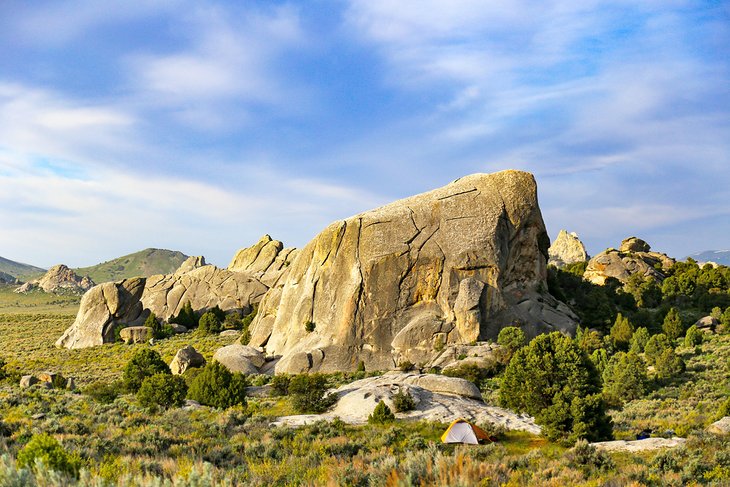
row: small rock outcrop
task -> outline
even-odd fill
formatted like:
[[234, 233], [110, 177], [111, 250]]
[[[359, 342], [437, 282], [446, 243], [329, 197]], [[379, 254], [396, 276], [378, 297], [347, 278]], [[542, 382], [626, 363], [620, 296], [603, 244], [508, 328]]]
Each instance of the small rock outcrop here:
[[275, 284], [288, 267], [288, 259], [276, 257], [269, 268], [262, 270], [257, 265], [256, 270], [241, 270], [233, 271], [206, 264], [203, 257], [189, 257], [175, 273], [104, 283], [92, 288], [84, 295], [74, 324], [66, 330], [56, 343], [58, 347], [79, 348], [100, 345], [114, 340], [114, 330], [118, 325], [135, 326], [142, 325], [151, 312], [161, 319], [167, 320], [178, 314], [187, 301], [198, 312], [218, 306], [225, 311], [234, 310], [249, 313], [253, 305], [259, 303], [269, 287], [265, 282]]
[[190, 368], [205, 366], [206, 362], [205, 358], [190, 345], [187, 345], [178, 350], [169, 365], [172, 375], [180, 375]]
[[477, 423], [488, 421], [511, 430], [522, 430], [538, 435], [541, 430], [530, 417], [518, 415], [506, 409], [484, 404], [477, 388], [471, 383], [462, 379], [424, 374], [414, 374], [390, 372], [381, 376], [363, 379], [343, 386], [333, 391], [338, 396], [338, 400], [332, 410], [322, 415], [304, 415], [281, 417], [274, 424], [298, 425], [311, 423], [321, 420], [330, 420], [337, 417], [349, 424], [361, 424], [367, 422], [367, 418], [381, 399], [394, 411], [393, 396], [399, 392], [409, 394], [415, 402], [415, 410], [395, 414], [399, 418], [448, 423], [460, 418], [465, 418]]
[[707, 431], [715, 434], [722, 435], [726, 435], [730, 434], [730, 416], [726, 416], [711, 424], [707, 427]]
[[705, 316], [696, 321], [694, 325], [700, 330], [707, 333], [714, 333], [719, 325], [720, 324], [718, 320], [712, 316]]
[[93, 281], [88, 276], [80, 277], [72, 270], [65, 265], [61, 264], [52, 267], [39, 279], [27, 282], [14, 291], [18, 293], [25, 293], [40, 288], [46, 293], [65, 294], [83, 294], [95, 285]]
[[684, 438], [675, 437], [671, 438], [647, 438], [640, 440], [620, 440], [590, 443], [600, 450], [614, 452], [636, 452], [649, 451], [668, 448], [676, 448], [684, 445], [686, 441]]
[[[308, 371], [354, 370], [362, 360], [367, 370], [392, 369], [403, 359], [416, 363], [428, 362], [440, 346], [496, 338], [502, 327], [519, 323], [529, 335], [556, 330], [574, 332], [577, 319], [568, 307], [546, 293], [548, 238], [538, 204], [536, 182], [531, 174], [518, 171], [505, 171], [493, 174], [476, 174], [459, 179], [444, 187], [381, 207], [330, 225], [298, 252], [285, 278], [267, 294], [251, 327], [251, 345], [266, 347], [268, 355], [283, 355], [275, 371], [295, 373], [308, 363]], [[251, 262], [250, 256], [240, 261]]]
[[676, 261], [662, 253], [652, 252], [649, 245], [644, 241], [635, 237], [631, 237], [623, 240], [619, 250], [610, 248], [590, 259], [583, 277], [594, 284], [604, 285], [607, 278], [614, 278], [625, 284], [632, 275], [637, 274], [655, 279], [658, 283], [662, 281], [665, 277], [661, 270], [668, 270]]
[[584, 245], [575, 232], [568, 233], [566, 230], [560, 230], [559, 234], [548, 250], [549, 258], [548, 264], [553, 265], [559, 268], [569, 264], [580, 262], [584, 262], [588, 260], [588, 255]]

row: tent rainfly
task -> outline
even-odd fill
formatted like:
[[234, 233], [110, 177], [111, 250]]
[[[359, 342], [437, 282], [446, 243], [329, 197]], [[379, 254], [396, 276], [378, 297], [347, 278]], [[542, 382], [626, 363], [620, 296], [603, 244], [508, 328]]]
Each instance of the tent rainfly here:
[[488, 434], [483, 430], [477, 426], [470, 423], [464, 419], [460, 418], [451, 423], [451, 424], [442, 435], [441, 439], [443, 443], [454, 443], [477, 444], [481, 440], [491, 441]]

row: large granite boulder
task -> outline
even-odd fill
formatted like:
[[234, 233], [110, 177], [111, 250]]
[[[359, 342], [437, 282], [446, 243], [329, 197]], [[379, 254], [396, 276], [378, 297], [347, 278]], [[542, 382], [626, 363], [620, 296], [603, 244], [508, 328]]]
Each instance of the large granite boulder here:
[[21, 294], [39, 288], [48, 293], [63, 294], [83, 294], [96, 284], [87, 276], [79, 276], [65, 265], [60, 264], [50, 268], [41, 278], [26, 283], [15, 291]]
[[580, 262], [584, 262], [588, 260], [588, 255], [584, 245], [575, 232], [568, 233], [566, 230], [560, 230], [559, 234], [548, 250], [549, 258], [548, 264], [558, 267], [562, 267], [568, 264]]
[[576, 326], [576, 315], [545, 292], [548, 238], [537, 201], [537, 186], [531, 173], [506, 171], [489, 175], [477, 174], [462, 178], [442, 188], [406, 199], [333, 223], [298, 252], [283, 280], [264, 299], [252, 327], [251, 346], [266, 346], [267, 354], [284, 356], [276, 366], [276, 372], [293, 372], [286, 364], [301, 365], [306, 357], [313, 371], [354, 370], [362, 360], [368, 370], [394, 368], [400, 361], [427, 362], [442, 345], [495, 338], [505, 325], [520, 324], [530, 336], [556, 330], [572, 333]]
[[281, 261], [274, 259], [269, 269], [263, 269], [233, 271], [206, 264], [203, 257], [189, 257], [175, 273], [106, 283], [94, 287], [84, 295], [75, 322], [56, 342], [57, 347], [82, 348], [114, 341], [114, 327], [142, 325], [151, 312], [161, 319], [167, 320], [178, 314], [185, 303], [189, 301], [193, 309], [199, 312], [218, 306], [225, 311], [233, 310], [249, 313], [254, 305], [260, 302], [269, 287], [265, 282], [275, 283], [288, 266], [288, 260]]
[[707, 431], [720, 435], [726, 435], [730, 434], [730, 416], [726, 416], [711, 424], [707, 427]]
[[623, 240], [619, 250], [610, 248], [590, 259], [583, 277], [594, 284], [604, 285], [607, 278], [614, 278], [625, 284], [632, 275], [637, 274], [654, 279], [658, 282], [662, 282], [665, 276], [662, 271], [669, 269], [676, 261], [662, 253], [652, 252], [649, 245], [644, 241], [635, 237], [631, 237]]
[[182, 375], [187, 369], [197, 367], [205, 367], [206, 361], [202, 354], [196, 351], [195, 348], [189, 345], [185, 345], [183, 348], [179, 349], [173, 358], [169, 366], [172, 374], [175, 375]]
[[232, 372], [241, 372], [245, 374], [254, 374], [259, 372], [259, 368], [264, 365], [265, 359], [263, 353], [252, 347], [246, 346], [239, 344], [233, 344], [218, 349], [213, 356], [213, 360], [219, 362]]

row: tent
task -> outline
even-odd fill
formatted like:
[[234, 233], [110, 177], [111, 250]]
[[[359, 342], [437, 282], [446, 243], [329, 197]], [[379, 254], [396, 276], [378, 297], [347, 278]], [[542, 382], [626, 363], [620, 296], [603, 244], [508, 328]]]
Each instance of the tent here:
[[477, 444], [481, 440], [491, 441], [488, 434], [480, 428], [470, 423], [464, 419], [460, 418], [451, 423], [451, 424], [442, 435], [441, 439], [443, 443], [454, 443]]

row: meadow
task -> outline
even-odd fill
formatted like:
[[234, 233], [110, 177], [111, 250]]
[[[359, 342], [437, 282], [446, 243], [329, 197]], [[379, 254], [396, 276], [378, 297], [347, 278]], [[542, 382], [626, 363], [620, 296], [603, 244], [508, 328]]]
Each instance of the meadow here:
[[[295, 412], [288, 397], [249, 397], [246, 405], [223, 410], [212, 408], [142, 408], [133, 395], [123, 394], [105, 404], [84, 393], [86, 387], [95, 382], [110, 383], [120, 378], [124, 366], [138, 347], [118, 343], [80, 350], [57, 349], [53, 343], [73, 321], [79, 299], [44, 295], [20, 296], [5, 292], [0, 293], [0, 357], [6, 361], [9, 377], [0, 383], [0, 484], [25, 486], [108, 485], [340, 485], [363, 486], [458, 485], [587, 485], [727, 485], [730, 481], [730, 439], [703, 432], [713, 420], [730, 387], [730, 335], [714, 335], [697, 348], [677, 347], [687, 364], [686, 371], [669, 381], [653, 387], [645, 397], [627, 403], [622, 410], [612, 412], [616, 437], [630, 439], [644, 427], [659, 433], [669, 430], [689, 438], [686, 445], [677, 449], [642, 453], [603, 453], [583, 442], [569, 448], [526, 433], [500, 431], [491, 425], [481, 425], [497, 433], [498, 441], [487, 445], [464, 446], [444, 445], [438, 440], [446, 425], [437, 423], [396, 421], [388, 424], [353, 426], [337, 421], [295, 428], [270, 426], [274, 417]], [[18, 466], [18, 454], [33, 439], [45, 433], [57, 438], [74, 469], [73, 475], [59, 474], [40, 465]], [[155, 342], [152, 346], [168, 363], [177, 349], [190, 342], [209, 360], [218, 347], [232, 343], [236, 338], [185, 334]], [[17, 384], [18, 375], [49, 370], [76, 379], [78, 390], [20, 389]], [[491, 398], [499, 377], [486, 381], [485, 397]], [[341, 374], [330, 378], [333, 384], [348, 379]]]

